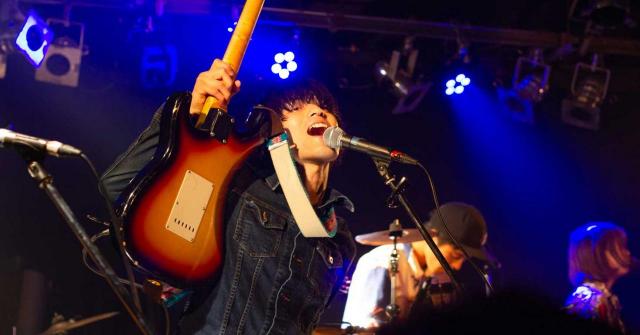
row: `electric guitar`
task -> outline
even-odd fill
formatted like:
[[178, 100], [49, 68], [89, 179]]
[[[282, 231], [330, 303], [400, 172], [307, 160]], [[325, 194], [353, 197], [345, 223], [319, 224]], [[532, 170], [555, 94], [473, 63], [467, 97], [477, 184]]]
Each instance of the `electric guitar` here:
[[[119, 213], [123, 220], [125, 252], [135, 266], [150, 275], [179, 287], [205, 281], [218, 273], [222, 263], [223, 239], [223, 210], [227, 189], [234, 172], [254, 148], [263, 142], [263, 137], [241, 138], [232, 132], [233, 120], [226, 112], [226, 106], [212, 97], [207, 98], [203, 109], [195, 122], [189, 113], [190, 96], [174, 95], [167, 102], [161, 116], [159, 145], [153, 159], [132, 181], [123, 195]], [[247, 0], [223, 58], [237, 73], [263, 4], [265, 0]]]

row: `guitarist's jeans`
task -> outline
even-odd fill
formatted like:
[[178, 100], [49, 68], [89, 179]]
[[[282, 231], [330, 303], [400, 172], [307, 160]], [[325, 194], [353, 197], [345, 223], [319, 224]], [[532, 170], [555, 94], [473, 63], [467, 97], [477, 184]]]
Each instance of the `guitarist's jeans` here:
[[[219, 277], [210, 293], [198, 300], [206, 299], [192, 314], [183, 317], [180, 334], [309, 334], [317, 323], [323, 310], [339, 287], [355, 256], [355, 246], [351, 235], [344, 221], [338, 216], [338, 232], [333, 239], [304, 238], [293, 219], [272, 167], [268, 154], [261, 148], [254, 153], [235, 176], [228, 196], [225, 217], [225, 248], [224, 263]], [[158, 144], [159, 124], [159, 112], [157, 112], [150, 125], [104, 174], [107, 194], [114, 201], [131, 180], [152, 158]], [[321, 212], [333, 207], [341, 207], [354, 211], [350, 200], [335, 190], [329, 190], [326, 197], [317, 210]]]

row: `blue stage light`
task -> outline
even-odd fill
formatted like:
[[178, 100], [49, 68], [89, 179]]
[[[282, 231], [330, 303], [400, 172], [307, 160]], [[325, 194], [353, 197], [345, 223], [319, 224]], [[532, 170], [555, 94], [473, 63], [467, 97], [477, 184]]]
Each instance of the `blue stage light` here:
[[284, 54], [284, 60], [288, 62], [294, 61], [293, 60], [295, 56], [293, 52], [289, 51]]
[[282, 69], [278, 74], [281, 79], [287, 79], [289, 77], [290, 73], [288, 70], [284, 69]]
[[461, 94], [465, 91], [465, 87], [469, 85], [471, 81], [470, 78], [465, 76], [464, 74], [460, 73], [453, 79], [447, 80], [445, 86], [446, 86], [445, 93], [447, 95], [457, 94]]
[[274, 59], [276, 63], [282, 63], [285, 59], [285, 57], [283, 53], [277, 53], [276, 55], [275, 53]]
[[39, 67], [43, 60], [47, 50], [53, 39], [53, 33], [46, 23], [33, 12], [31, 12], [28, 16], [22, 28], [16, 38], [15, 42], [19, 49], [35, 67]]
[[232, 33], [237, 25], [238, 22], [236, 21], [234, 21], [232, 25], [227, 28], [227, 31], [230, 33]]
[[298, 69], [298, 64], [294, 61], [295, 55], [292, 51], [288, 51], [284, 53], [279, 52], [274, 55], [274, 59], [275, 63], [271, 67], [271, 71], [276, 74], [282, 79], [287, 79], [290, 75], [290, 74]]
[[277, 74], [282, 70], [282, 68], [281, 64], [277, 63], [275, 64], [273, 64], [271, 68], [272, 73]]

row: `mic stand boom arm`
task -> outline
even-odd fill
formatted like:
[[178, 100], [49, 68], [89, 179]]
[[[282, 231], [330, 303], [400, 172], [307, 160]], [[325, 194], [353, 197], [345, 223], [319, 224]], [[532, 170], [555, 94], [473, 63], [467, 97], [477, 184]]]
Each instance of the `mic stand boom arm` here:
[[412, 222], [416, 225], [416, 227], [447, 274], [450, 278], [453, 285], [457, 292], [462, 296], [462, 288], [456, 279], [450, 266], [438, 248], [430, 235], [423, 226], [421, 221], [418, 218], [410, 203], [407, 201], [402, 193], [403, 191], [405, 178], [396, 183], [396, 178], [390, 174], [388, 167], [391, 161], [374, 157], [372, 158], [378, 172], [384, 181], [384, 184], [390, 187], [392, 192], [388, 200], [388, 206], [391, 208], [395, 207], [395, 204], [400, 203], [407, 213]]
[[63, 218], [68, 224], [74, 234], [88, 253], [93, 261], [103, 271], [106, 280], [141, 332], [146, 335], [152, 334], [139, 311], [135, 311], [131, 303], [132, 300], [127, 290], [119, 281], [114, 271], [91, 240], [71, 209], [57, 189], [53, 184], [53, 178], [44, 168], [41, 162], [43, 155], [40, 153], [28, 149], [19, 151], [27, 163], [29, 175], [38, 183], [38, 187], [43, 189]]

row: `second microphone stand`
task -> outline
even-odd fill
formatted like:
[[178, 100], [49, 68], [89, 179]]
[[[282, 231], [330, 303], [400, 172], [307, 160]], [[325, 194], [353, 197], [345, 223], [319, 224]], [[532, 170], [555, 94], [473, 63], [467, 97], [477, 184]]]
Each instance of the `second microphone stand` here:
[[28, 149], [23, 149], [19, 151], [27, 163], [29, 175], [37, 182], [38, 186], [46, 193], [81, 244], [87, 251], [89, 255], [94, 262], [105, 275], [105, 279], [132, 319], [140, 331], [146, 335], [151, 335], [152, 332], [144, 320], [141, 312], [134, 309], [131, 303], [132, 299], [127, 290], [118, 279], [113, 269], [106, 260], [92, 241], [80, 223], [71, 209], [57, 189], [53, 184], [53, 178], [44, 168], [41, 162], [42, 158], [41, 154]]

